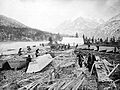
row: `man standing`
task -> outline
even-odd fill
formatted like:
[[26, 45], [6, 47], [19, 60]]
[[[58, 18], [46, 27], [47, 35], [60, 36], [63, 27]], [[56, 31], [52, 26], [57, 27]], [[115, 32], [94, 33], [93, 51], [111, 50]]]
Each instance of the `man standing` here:
[[83, 57], [80, 53], [80, 51], [77, 55], [78, 59], [78, 63], [80, 67], [82, 67], [82, 63]]
[[90, 73], [92, 66], [92, 61], [91, 54], [89, 52], [88, 59], [87, 63], [88, 65], [88, 69]]
[[40, 56], [39, 55], [39, 49], [37, 49], [35, 53], [36, 57]]
[[22, 54], [22, 48], [20, 48], [18, 52], [18, 55], [21, 56]]
[[99, 45], [96, 46], [97, 50], [98, 52], [99, 50]]
[[27, 71], [29, 63], [30, 63], [32, 59], [30, 55], [29, 54], [26, 60], [26, 66], [25, 73]]

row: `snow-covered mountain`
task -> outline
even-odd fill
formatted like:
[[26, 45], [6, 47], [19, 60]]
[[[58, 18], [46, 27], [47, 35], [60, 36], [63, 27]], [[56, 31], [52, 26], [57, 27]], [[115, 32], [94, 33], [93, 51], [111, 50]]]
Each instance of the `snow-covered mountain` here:
[[80, 34], [78, 35], [81, 36], [84, 34], [88, 36], [91, 36], [94, 31], [94, 27], [95, 28], [99, 25], [101, 24], [96, 20], [90, 19], [89, 19], [81, 17], [76, 18], [75, 20], [71, 21], [72, 20], [67, 20], [62, 23], [57, 27], [54, 29], [60, 33], [64, 34], [75, 35], [76, 32]]
[[101, 25], [96, 28], [96, 33], [95, 31], [94, 35], [96, 38], [101, 38], [105, 39], [107, 36], [109, 38], [115, 36], [116, 38], [120, 37], [120, 14], [119, 14], [115, 16], [110, 19], [105, 23]]

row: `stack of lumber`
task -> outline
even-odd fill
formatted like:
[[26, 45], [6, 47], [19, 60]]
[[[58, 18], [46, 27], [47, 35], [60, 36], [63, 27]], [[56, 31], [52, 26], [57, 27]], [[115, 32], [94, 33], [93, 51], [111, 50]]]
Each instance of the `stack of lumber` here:
[[[109, 65], [111, 65], [110, 63], [108, 64], [104, 64], [109, 62], [104, 60], [102, 61], [101, 59], [95, 62], [95, 66], [97, 74], [97, 77], [94, 76], [92, 75], [91, 74], [86, 67], [83, 67], [81, 68], [77, 65], [76, 60], [77, 59], [75, 54], [71, 54], [73, 53], [73, 50], [69, 50], [65, 52], [61, 51], [61, 54], [60, 54], [54, 58], [53, 59], [50, 65], [48, 65], [44, 68], [48, 68], [43, 71], [35, 73], [25, 73], [23, 69], [23, 71], [11, 71], [11, 74], [7, 73], [6, 74], [8, 75], [5, 75], [6, 77], [5, 81], [4, 79], [3, 82], [4, 84], [1, 85], [0, 90], [4, 89], [5, 88], [10, 88], [13, 84], [14, 82], [15, 87], [19, 90], [55, 90], [78, 90], [82, 89], [91, 90], [97, 90], [97, 83], [96, 78], [98, 79], [98, 82], [101, 82], [105, 84], [108, 83], [109, 87], [113, 85], [113, 80], [109, 78], [110, 73], [114, 72], [114, 68], [113, 71], [109, 70], [109, 68], [105, 68]], [[13, 88], [9, 90], [14, 90]], [[9, 76], [10, 74], [10, 78]]]

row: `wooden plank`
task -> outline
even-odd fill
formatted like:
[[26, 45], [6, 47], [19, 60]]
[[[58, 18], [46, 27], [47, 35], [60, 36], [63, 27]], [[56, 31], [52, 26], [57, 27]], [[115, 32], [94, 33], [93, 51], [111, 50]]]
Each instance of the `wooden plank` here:
[[81, 79], [84, 75], [83, 74], [81, 75], [76, 79], [75, 79], [74, 83], [72, 83], [69, 87], [68, 85], [67, 89], [72, 89], [78, 82], [79, 84], [79, 80], [81, 80]]
[[48, 90], [52, 90], [57, 84], [58, 83], [53, 83], [55, 84], [52, 84]]
[[75, 62], [70, 62], [66, 63], [62, 65], [59, 66], [61, 67], [67, 67], [75, 64]]
[[118, 63], [113, 70], [108, 74], [108, 76], [109, 78], [111, 74], [116, 70], [119, 65]]
[[103, 82], [110, 81], [108, 82], [113, 81], [107, 76], [107, 72], [104, 65], [102, 61], [97, 61], [99, 62], [95, 63], [95, 65], [98, 77], [98, 81], [101, 82]]
[[81, 78], [83, 79], [80, 79], [78, 83], [74, 86], [72, 90], [78, 90], [78, 89], [82, 83], [85, 79], [85, 77]]
[[67, 88], [72, 85], [76, 85], [74, 84], [77, 83], [79, 79], [80, 77], [81, 79], [82, 73], [81, 71], [79, 75], [76, 79], [75, 79], [64, 85], [61, 89], [62, 90], [66, 89]]
[[65, 83], [67, 81], [62, 81], [64, 82], [60, 82], [56, 88], [55, 89], [55, 90], [59, 90]]
[[107, 69], [108, 73], [110, 73], [110, 71], [107, 65], [107, 62], [106, 62], [102, 60], [103, 64], [104, 64], [106, 69]]
[[40, 79], [33, 82], [22, 87], [17, 90], [21, 90], [25, 88], [28, 90], [29, 89], [33, 86], [40, 83], [41, 81], [42, 83], [42, 80], [48, 75], [46, 75]]
[[29, 89], [30, 90], [35, 90], [35, 88], [37, 88], [38, 83], [36, 84]]
[[92, 74], [94, 66], [95, 66], [95, 62], [92, 66], [92, 68], [90, 72], [90, 76]]
[[69, 82], [62, 87], [61, 90], [63, 90], [69, 86], [73, 81], [74, 83], [74, 80], [73, 80]]
[[53, 59], [50, 54], [45, 54], [45, 55], [37, 57], [35, 62], [30, 62], [27, 70], [26, 73], [31, 73], [40, 71], [44, 68], [50, 63], [51, 63]]

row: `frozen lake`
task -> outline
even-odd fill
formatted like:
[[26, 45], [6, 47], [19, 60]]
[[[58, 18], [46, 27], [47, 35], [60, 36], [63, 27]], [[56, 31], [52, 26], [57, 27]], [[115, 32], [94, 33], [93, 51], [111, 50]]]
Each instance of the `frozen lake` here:
[[25, 48], [27, 46], [31, 46], [35, 45], [38, 46], [43, 43], [45, 44], [49, 42], [47, 41], [38, 41], [36, 42], [0, 42], [0, 53], [7, 51], [9, 49], [13, 49], [18, 50], [20, 48]]
[[[35, 45], [37, 46], [41, 46], [39, 45], [43, 43], [46, 44], [50, 41], [38, 41], [36, 42], [0, 42], [0, 54], [4, 52], [8, 52], [9, 49], [14, 49], [14, 52], [18, 52], [19, 47], [20, 48], [24, 48], [28, 46], [32, 46], [31, 47]], [[110, 51], [114, 49], [114, 47], [112, 47], [100, 46], [100, 50], [104, 50], [107, 49], [107, 51]], [[88, 46], [86, 45], [81, 45], [78, 47], [83, 48], [88, 48]], [[96, 46], [91, 45], [91, 47], [89, 48], [96, 50]]]

